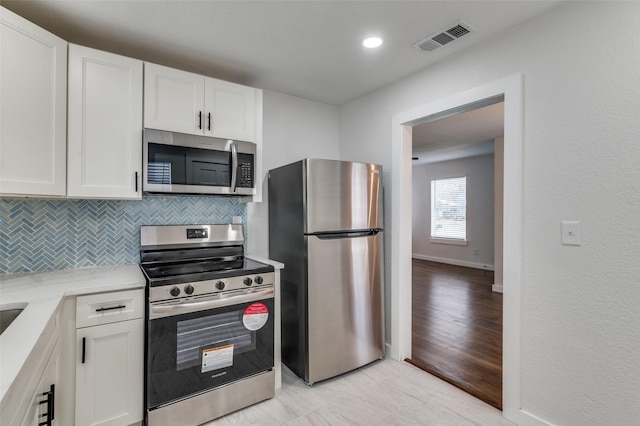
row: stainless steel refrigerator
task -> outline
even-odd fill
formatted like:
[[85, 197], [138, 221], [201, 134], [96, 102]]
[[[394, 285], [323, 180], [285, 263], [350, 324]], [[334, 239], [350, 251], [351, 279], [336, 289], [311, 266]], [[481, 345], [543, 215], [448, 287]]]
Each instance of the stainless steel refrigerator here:
[[381, 165], [316, 159], [306, 159], [269, 171], [269, 257], [286, 264], [281, 274], [282, 359], [286, 366], [310, 384], [341, 374], [384, 357], [383, 256], [382, 175]]

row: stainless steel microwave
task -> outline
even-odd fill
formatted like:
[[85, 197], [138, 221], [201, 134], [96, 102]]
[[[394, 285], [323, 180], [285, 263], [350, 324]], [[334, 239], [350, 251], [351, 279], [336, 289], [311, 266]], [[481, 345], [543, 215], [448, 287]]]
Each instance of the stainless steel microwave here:
[[222, 195], [255, 195], [255, 170], [256, 144], [249, 142], [229, 140], [145, 128], [143, 140], [143, 191], [154, 193], [215, 194]]

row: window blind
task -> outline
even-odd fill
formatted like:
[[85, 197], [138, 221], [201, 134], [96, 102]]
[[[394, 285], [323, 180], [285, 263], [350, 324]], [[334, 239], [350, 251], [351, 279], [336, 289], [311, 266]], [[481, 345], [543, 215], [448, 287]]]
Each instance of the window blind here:
[[466, 176], [453, 178], [431, 180], [431, 238], [438, 238], [460, 240], [466, 240]]

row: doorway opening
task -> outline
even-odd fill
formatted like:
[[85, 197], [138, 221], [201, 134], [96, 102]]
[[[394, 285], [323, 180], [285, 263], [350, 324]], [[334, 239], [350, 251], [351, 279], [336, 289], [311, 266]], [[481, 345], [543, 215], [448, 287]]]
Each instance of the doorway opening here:
[[467, 110], [433, 120], [412, 126], [412, 321], [411, 358], [406, 360], [419, 368], [448, 382], [498, 409], [502, 409], [502, 299], [501, 288], [502, 266], [501, 262], [502, 210], [502, 147], [504, 132], [504, 102], [501, 96], [466, 106]]
[[523, 164], [522, 156], [523, 144], [523, 76], [519, 74], [422, 105], [394, 116], [392, 122], [392, 150], [391, 203], [393, 210], [391, 220], [391, 249], [390, 340], [389, 355], [399, 361], [411, 357], [411, 307], [412, 292], [411, 285], [412, 247], [412, 131], [414, 126], [480, 106], [484, 102], [495, 103], [496, 98], [504, 99], [504, 120], [503, 239], [503, 337], [502, 352], [503, 358], [502, 403], [504, 416], [517, 423], [528, 420], [529, 415], [521, 409], [521, 343], [521, 302], [522, 270]]

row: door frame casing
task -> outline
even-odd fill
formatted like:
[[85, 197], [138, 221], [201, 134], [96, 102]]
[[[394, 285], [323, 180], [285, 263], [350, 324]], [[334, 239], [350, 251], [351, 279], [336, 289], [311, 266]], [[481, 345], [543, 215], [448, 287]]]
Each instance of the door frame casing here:
[[411, 296], [412, 174], [412, 126], [428, 121], [430, 116], [438, 115], [492, 98], [504, 96], [504, 145], [503, 266], [504, 282], [503, 309], [503, 416], [520, 424], [531, 425], [545, 423], [522, 410], [520, 390], [521, 338], [521, 296], [523, 261], [523, 205], [524, 77], [521, 73], [506, 78], [434, 101], [395, 115], [392, 120], [392, 188], [391, 249], [391, 331], [390, 356], [400, 361], [411, 357]]

